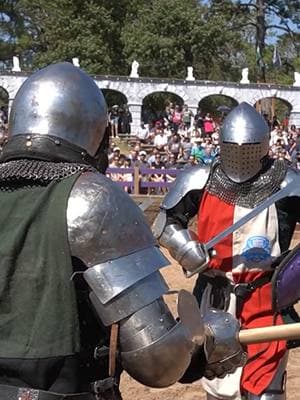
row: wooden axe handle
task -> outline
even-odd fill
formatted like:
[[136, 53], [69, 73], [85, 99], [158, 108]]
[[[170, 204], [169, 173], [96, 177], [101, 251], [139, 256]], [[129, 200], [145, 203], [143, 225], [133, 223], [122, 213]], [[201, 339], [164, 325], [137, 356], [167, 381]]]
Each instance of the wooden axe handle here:
[[241, 344], [250, 344], [267, 342], [281, 340], [287, 340], [300, 339], [300, 323], [294, 323], [290, 324], [257, 328], [241, 330], [238, 334], [238, 337]]

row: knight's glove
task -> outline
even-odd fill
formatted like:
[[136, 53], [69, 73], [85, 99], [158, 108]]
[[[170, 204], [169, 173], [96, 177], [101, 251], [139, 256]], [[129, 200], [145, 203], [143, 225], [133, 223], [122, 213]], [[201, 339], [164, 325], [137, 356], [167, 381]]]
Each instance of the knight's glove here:
[[207, 379], [212, 379], [216, 377], [223, 378], [226, 374], [233, 373], [238, 367], [242, 366], [246, 363], [247, 357], [243, 349], [238, 340], [238, 333], [240, 329], [240, 325], [237, 319], [229, 313], [219, 310], [211, 309], [204, 315], [203, 320], [205, 327], [205, 332], [204, 351], [207, 359], [207, 363], [204, 375]]

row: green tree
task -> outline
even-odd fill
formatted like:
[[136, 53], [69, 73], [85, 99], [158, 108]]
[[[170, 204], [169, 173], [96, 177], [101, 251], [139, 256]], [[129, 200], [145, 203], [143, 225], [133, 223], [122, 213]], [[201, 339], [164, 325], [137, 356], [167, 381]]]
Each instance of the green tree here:
[[259, 81], [266, 82], [266, 63], [264, 59], [267, 33], [275, 30], [287, 33], [292, 36], [296, 25], [299, 29], [300, 25], [300, 6], [298, 0], [251, 0], [246, 2], [238, 1], [236, 5], [238, 12], [243, 14], [245, 18], [245, 24], [252, 26], [255, 30], [255, 46], [257, 54], [258, 72]]
[[32, 51], [33, 55], [32, 62], [34, 67], [41, 67], [50, 63], [65, 60], [70, 60], [76, 56], [80, 58], [81, 64], [89, 73], [110, 73], [117, 72], [115, 65], [114, 42], [116, 34], [116, 25], [112, 18], [110, 11], [104, 7], [103, 3], [95, 0], [88, 1], [70, 0], [20, 0], [18, 4], [18, 9], [26, 21], [26, 25], [33, 42]]
[[[300, 5], [299, 0], [246, 0], [248, 1], [236, 0], [227, 1], [219, 0], [210, 0], [209, 5], [210, 9], [231, 15], [231, 23], [235, 30], [243, 33], [248, 40], [246, 40], [245, 51], [247, 61], [251, 66], [251, 73], [254, 74], [257, 81], [266, 82], [266, 78], [273, 80], [272, 61], [272, 48], [267, 44], [267, 40], [271, 35], [279, 37], [282, 33], [288, 35], [292, 38], [295, 37], [295, 30], [299, 29], [300, 25]], [[281, 78], [285, 81], [284, 73], [280, 73]], [[254, 64], [253, 60], [256, 59], [256, 66], [253, 71]], [[249, 43], [254, 47], [251, 51], [249, 48]], [[226, 6], [224, 9], [224, 2]]]
[[182, 78], [186, 76], [186, 66], [193, 66], [197, 79], [227, 79], [231, 77], [236, 77], [237, 70], [232, 67], [243, 47], [239, 32], [234, 31], [230, 23], [230, 17], [223, 12], [224, 6], [221, 12], [215, 12], [197, 0], [152, 0], [141, 5], [137, 12], [136, 19], [132, 19], [123, 27], [122, 36], [125, 56], [128, 63], [131, 63], [134, 58], [140, 62], [141, 74], [148, 76], [156, 76]]
[[[195, 75], [198, 79], [238, 81], [241, 69], [246, 66], [250, 68], [250, 79], [256, 80], [257, 69], [255, 62], [256, 43], [260, 43], [261, 54], [263, 59], [260, 81], [268, 77], [271, 81], [277, 80], [284, 83], [290, 83], [293, 69], [298, 67], [298, 57], [284, 56], [284, 68], [279, 71], [272, 71], [272, 47], [266, 45], [266, 37], [271, 32], [278, 34], [278, 27], [286, 33], [279, 42], [280, 52], [284, 49], [286, 43], [297, 43], [297, 34], [291, 35], [290, 22], [299, 23], [299, 11], [298, 0], [281, 1], [277, 0], [250, 0], [246, 2], [231, 0], [213, 0], [209, 1], [189, 0], [122, 0], [118, 1], [104, 0], [0, 0], [0, 59], [10, 64], [13, 55], [20, 55], [22, 66], [30, 69], [39, 68], [50, 63], [79, 57], [81, 65], [90, 74], [115, 74], [128, 75], [132, 61], [136, 58], [140, 64], [140, 73], [144, 76], [179, 78], [184, 79], [187, 66], [193, 66]], [[277, 14], [276, 25], [272, 16]]]
[[10, 65], [12, 61], [12, 57], [15, 55], [24, 55], [24, 62], [28, 61], [25, 55], [27, 49], [30, 49], [31, 45], [31, 39], [27, 29], [25, 21], [23, 17], [20, 13], [17, 6], [19, 2], [16, 0], [0, 0], [0, 58], [2, 66], [6, 67]]

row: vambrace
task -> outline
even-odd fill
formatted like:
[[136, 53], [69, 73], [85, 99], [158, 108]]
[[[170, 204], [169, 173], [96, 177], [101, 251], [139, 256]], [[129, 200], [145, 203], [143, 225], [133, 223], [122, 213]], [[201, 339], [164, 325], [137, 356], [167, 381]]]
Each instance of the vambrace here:
[[[122, 365], [127, 372], [134, 378], [145, 385], [155, 387], [167, 387], [180, 379], [190, 363], [192, 354], [194, 349], [193, 334], [184, 317], [177, 323], [161, 295], [168, 293], [168, 287], [159, 272], [159, 268], [169, 264], [168, 260], [164, 257], [157, 247], [152, 247], [107, 263], [100, 264], [88, 269], [84, 274], [85, 278], [92, 290], [90, 298], [100, 318], [105, 325], [110, 325], [119, 322], [120, 330], [119, 340]], [[198, 342], [202, 341], [201, 332], [198, 336]], [[200, 316], [199, 309], [195, 307], [195, 312]], [[184, 306], [183, 315], [188, 307]]]
[[198, 240], [197, 235], [192, 231], [187, 228], [189, 221], [197, 214], [201, 197], [209, 176], [210, 171], [210, 167], [197, 166], [197, 167], [189, 169], [180, 173], [176, 179], [175, 183], [165, 197], [160, 207], [160, 211], [157, 216], [152, 226], [152, 230], [155, 237], [163, 247], [167, 248], [171, 255], [183, 268], [188, 278], [197, 273], [202, 273], [207, 269], [207, 265], [209, 261], [209, 255], [202, 244]]
[[166, 248], [167, 248], [171, 255], [183, 268], [187, 277], [189, 277], [195, 274], [204, 272], [208, 267], [208, 263], [210, 259], [209, 255], [202, 244], [198, 241], [197, 236], [194, 232], [188, 229], [183, 229], [179, 224], [175, 224], [166, 225], [159, 239], [159, 244]]

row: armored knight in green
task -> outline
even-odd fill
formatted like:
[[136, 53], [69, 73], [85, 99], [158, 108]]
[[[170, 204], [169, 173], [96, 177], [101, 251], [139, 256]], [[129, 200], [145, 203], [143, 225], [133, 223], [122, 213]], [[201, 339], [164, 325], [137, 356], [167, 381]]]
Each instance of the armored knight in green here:
[[[43, 69], [30, 76], [23, 84], [16, 95], [10, 114], [8, 139], [1, 156], [0, 179], [0, 399], [53, 400], [62, 398], [83, 400], [120, 398], [118, 380], [122, 368], [143, 384], [155, 387], [167, 387], [182, 377], [191, 361], [192, 354], [196, 347], [202, 361], [197, 366], [199, 377], [209, 362], [210, 353], [221, 354], [220, 339], [204, 353], [206, 340], [201, 323], [199, 327], [185, 315], [187, 310], [195, 316], [198, 312], [196, 303], [185, 291], [178, 295], [179, 322], [173, 317], [162, 297], [169, 289], [158, 270], [170, 263], [161, 252], [142, 212], [121, 188], [103, 175], [106, 164], [106, 144], [107, 110], [104, 98], [94, 81], [80, 69], [68, 63], [58, 63]], [[216, 338], [222, 327], [212, 323], [209, 336]], [[241, 350], [241, 357], [235, 357], [228, 370], [240, 365], [244, 355]], [[231, 319], [231, 339], [235, 340], [238, 324]], [[231, 356], [225, 346], [226, 358]], [[225, 313], [223, 319], [232, 318]]]

